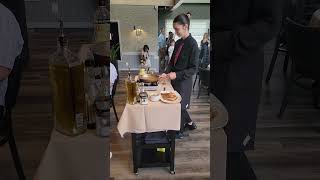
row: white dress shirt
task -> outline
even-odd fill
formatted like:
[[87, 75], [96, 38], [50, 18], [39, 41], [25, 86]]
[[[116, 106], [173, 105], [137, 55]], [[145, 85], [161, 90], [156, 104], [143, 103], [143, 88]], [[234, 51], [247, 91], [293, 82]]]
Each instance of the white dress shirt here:
[[168, 49], [169, 59], [169, 63], [170, 61], [174, 50], [174, 46], [170, 46]]
[[110, 64], [110, 95], [112, 92], [112, 90], [114, 83], [116, 80], [118, 76], [117, 71], [115, 67], [111, 62]]
[[[20, 27], [13, 13], [3, 5], [0, 2], [0, 67], [3, 68], [12, 69], [16, 58], [21, 52], [23, 47], [23, 43], [24, 43], [21, 33]], [[0, 105], [4, 106], [5, 102], [5, 95], [7, 90], [7, 86], [8, 80], [7, 78], [0, 80]]]

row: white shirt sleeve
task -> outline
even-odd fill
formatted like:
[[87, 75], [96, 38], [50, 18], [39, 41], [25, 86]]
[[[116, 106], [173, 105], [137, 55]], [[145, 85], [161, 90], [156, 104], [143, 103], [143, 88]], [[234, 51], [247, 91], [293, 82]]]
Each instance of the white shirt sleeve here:
[[114, 84], [114, 83], [118, 76], [115, 66], [111, 63], [110, 64], [110, 83], [113, 84]]
[[112, 93], [113, 85], [118, 76], [117, 71], [115, 67], [111, 62], [110, 64], [110, 96]]
[[174, 49], [174, 46], [170, 46], [168, 49], [169, 59], [170, 62]]
[[0, 5], [0, 65], [9, 69], [12, 69], [15, 60], [17, 56], [21, 53], [23, 46], [24, 42], [21, 33], [20, 27], [14, 15], [5, 7], [1, 4]]

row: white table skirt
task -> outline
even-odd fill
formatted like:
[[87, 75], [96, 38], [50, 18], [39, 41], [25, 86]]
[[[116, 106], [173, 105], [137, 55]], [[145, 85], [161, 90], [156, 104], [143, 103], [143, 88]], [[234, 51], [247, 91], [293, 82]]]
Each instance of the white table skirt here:
[[[120, 134], [123, 137], [125, 133], [137, 133], [154, 132], [172, 130], [180, 131], [181, 107], [181, 103], [171, 104], [167, 104], [160, 101], [156, 102], [151, 102], [150, 99], [148, 105], [135, 104], [135, 105], [126, 104], [125, 108], [123, 112], [120, 120], [117, 127]], [[174, 90], [169, 82], [165, 85], [159, 84], [158, 94], [163, 87], [166, 87], [166, 90]], [[149, 95], [155, 92], [151, 91], [146, 91]]]
[[70, 137], [63, 135], [58, 132], [54, 130], [52, 133], [51, 138], [40, 164], [35, 175], [34, 180], [103, 180], [107, 179], [109, 159], [108, 149], [109, 145], [107, 138], [103, 138], [95, 136], [95, 131], [88, 131], [84, 134], [74, 137]]

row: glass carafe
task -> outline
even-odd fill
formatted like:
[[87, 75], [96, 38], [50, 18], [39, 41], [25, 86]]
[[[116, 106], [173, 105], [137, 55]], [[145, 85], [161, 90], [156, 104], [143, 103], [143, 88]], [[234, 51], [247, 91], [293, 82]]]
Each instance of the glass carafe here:
[[52, 89], [53, 97], [53, 116], [55, 129], [60, 132], [64, 134], [69, 136], [73, 136], [84, 133], [86, 130], [86, 120], [87, 116], [86, 107], [85, 90], [84, 69], [84, 65], [67, 47], [67, 43], [61, 36], [58, 41], [58, 47], [56, 52], [50, 57], [49, 66], [49, 72]]
[[130, 77], [132, 76], [128, 76], [128, 78], [125, 83], [126, 84], [127, 96], [127, 103], [132, 105], [137, 103], [137, 98], [136, 100], [137, 94], [137, 82]]

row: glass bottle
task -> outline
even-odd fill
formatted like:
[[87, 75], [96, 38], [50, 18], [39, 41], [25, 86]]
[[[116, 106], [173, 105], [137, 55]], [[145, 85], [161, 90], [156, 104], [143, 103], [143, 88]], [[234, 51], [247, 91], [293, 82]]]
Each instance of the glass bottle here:
[[63, 24], [60, 20], [60, 35], [58, 39], [58, 47], [56, 52], [50, 57], [49, 64], [49, 70], [50, 80], [52, 88], [53, 98], [53, 112], [54, 126], [56, 130], [64, 134], [69, 136], [73, 136], [84, 133], [86, 130], [86, 106], [85, 97], [84, 66], [80, 61], [67, 47], [67, 42], [64, 37], [63, 30]]
[[127, 103], [132, 105], [137, 103], [137, 83], [133, 78], [132, 80], [130, 69], [129, 67], [128, 76], [128, 77], [125, 83], [126, 84], [127, 96]]
[[108, 29], [108, 21], [109, 13], [106, 7], [106, 0], [99, 0], [99, 4], [97, 9], [95, 13], [94, 24], [94, 42], [104, 42], [109, 40], [110, 36]]

